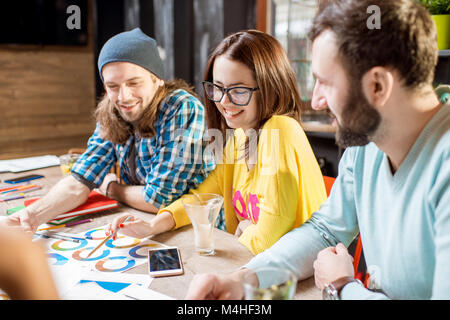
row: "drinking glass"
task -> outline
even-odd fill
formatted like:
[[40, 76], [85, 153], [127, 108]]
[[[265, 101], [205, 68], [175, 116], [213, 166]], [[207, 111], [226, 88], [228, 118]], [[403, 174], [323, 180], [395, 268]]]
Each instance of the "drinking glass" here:
[[79, 157], [81, 155], [77, 154], [65, 154], [60, 156], [59, 156], [61, 172], [62, 172], [63, 176], [66, 176], [70, 174], [71, 169]]
[[213, 232], [216, 219], [221, 209], [224, 200], [222, 196], [216, 194], [206, 193], [201, 193], [199, 194], [195, 194], [184, 196], [182, 199], [182, 203], [193, 225], [196, 251], [200, 254], [205, 255], [214, 255], [214, 243]]
[[[297, 277], [291, 272], [289, 270], [271, 267], [263, 267], [254, 270], [250, 270], [244, 275], [242, 280], [244, 289], [245, 299], [248, 300], [292, 300], [295, 294], [297, 283]], [[257, 273], [263, 278], [270, 278], [270, 286], [263, 287], [257, 286], [251, 281]]]

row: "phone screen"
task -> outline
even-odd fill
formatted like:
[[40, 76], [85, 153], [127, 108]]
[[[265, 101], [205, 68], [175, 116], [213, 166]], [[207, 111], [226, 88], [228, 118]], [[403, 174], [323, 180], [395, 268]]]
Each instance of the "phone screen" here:
[[182, 268], [181, 262], [177, 248], [170, 248], [166, 249], [150, 250], [149, 253], [149, 264], [150, 272], [166, 271], [171, 270], [178, 270]]
[[28, 181], [36, 179], [42, 178], [45, 176], [36, 174], [32, 174], [30, 175], [29, 175], [18, 177], [11, 179], [5, 180], [6, 183], [13, 183], [11, 184], [18, 183]]

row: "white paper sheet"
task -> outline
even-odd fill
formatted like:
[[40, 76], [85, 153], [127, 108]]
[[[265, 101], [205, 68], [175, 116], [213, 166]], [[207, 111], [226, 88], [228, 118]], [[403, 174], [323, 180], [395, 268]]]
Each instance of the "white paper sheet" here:
[[[81, 279], [68, 290], [61, 295], [62, 298], [68, 300], [122, 300], [137, 299], [144, 296], [143, 292], [148, 294], [147, 289], [153, 279], [147, 275], [139, 274], [127, 274], [123, 273], [117, 274], [107, 274], [96, 271], [90, 271], [82, 274]], [[123, 290], [116, 284], [122, 284], [126, 286]], [[155, 295], [155, 297], [165, 298], [162, 296]]]
[[62, 299], [75, 300], [101, 300], [142, 299], [147, 300], [174, 299], [163, 294], [148, 289], [152, 279], [148, 274], [138, 274], [122, 273], [130, 268], [123, 265], [128, 265], [132, 268], [136, 266], [147, 262], [147, 253], [149, 247], [164, 247], [164, 244], [148, 239], [136, 239], [121, 235], [115, 240], [110, 240], [88, 260], [84, 258], [105, 236], [105, 226], [99, 227], [77, 234], [56, 232], [60, 235], [82, 238], [80, 243], [55, 239], [41, 235], [35, 234], [34, 241], [42, 245], [48, 251], [49, 265], [52, 271], [59, 294]]
[[60, 165], [60, 161], [58, 157], [54, 155], [46, 155], [44, 156], [40, 156], [24, 158], [15, 159], [7, 160], [0, 160], [0, 172], [11, 172], [16, 173], [20, 172], [48, 167]]
[[148, 288], [134, 284], [133, 284], [119, 292], [124, 296], [138, 300], [175, 300], [175, 299], [171, 297]]

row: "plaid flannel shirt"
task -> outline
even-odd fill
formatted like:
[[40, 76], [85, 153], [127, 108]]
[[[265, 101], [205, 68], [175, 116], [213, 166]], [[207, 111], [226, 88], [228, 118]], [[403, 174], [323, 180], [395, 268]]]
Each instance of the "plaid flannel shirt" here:
[[[80, 157], [71, 170], [73, 176], [91, 188], [99, 187], [112, 166], [118, 161], [121, 169], [121, 177], [126, 184], [137, 185], [144, 185], [143, 194], [145, 201], [153, 205], [157, 208], [161, 208], [169, 204], [191, 189], [197, 187], [215, 167], [214, 156], [205, 150], [208, 142], [204, 137], [208, 133], [202, 104], [194, 97], [184, 90], [179, 89], [172, 92], [162, 103], [162, 107], [155, 124], [156, 136], [149, 138], [142, 138], [136, 133], [123, 144], [115, 144], [100, 137], [100, 128], [98, 124], [94, 133], [88, 141], [87, 151]], [[130, 150], [133, 143], [135, 148], [135, 159], [129, 159]], [[130, 161], [134, 161], [135, 173], [131, 172]], [[219, 217], [218, 226], [223, 225], [223, 218]]]

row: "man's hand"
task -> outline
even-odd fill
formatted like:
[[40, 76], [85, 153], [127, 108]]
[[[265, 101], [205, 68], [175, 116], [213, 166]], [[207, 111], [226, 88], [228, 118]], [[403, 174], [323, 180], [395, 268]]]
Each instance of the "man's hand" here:
[[353, 278], [354, 274], [354, 271], [352, 262], [353, 260], [352, 256], [348, 253], [347, 249], [341, 242], [335, 247], [329, 247], [319, 252], [313, 265], [314, 269], [315, 283], [318, 289], [322, 290], [326, 284], [328, 284], [340, 278], [348, 276]]
[[191, 282], [185, 298], [187, 300], [238, 300], [243, 299], [244, 293], [241, 280], [247, 269], [242, 269], [232, 273], [224, 275], [212, 274], [206, 274], [196, 275]]
[[115, 173], [108, 173], [105, 177], [102, 183], [99, 188], [99, 191], [106, 196], [108, 196], [108, 187], [110, 187], [110, 184], [113, 183], [119, 183], [119, 180]]
[[29, 214], [27, 208], [25, 208], [0, 221], [0, 225], [14, 229], [19, 229], [30, 235], [35, 233], [39, 225], [39, 223], [34, 215]]
[[51, 220], [60, 214], [75, 208], [86, 201], [90, 192], [89, 188], [71, 176], [67, 176], [54, 185], [45, 196], [29, 205], [25, 208], [9, 216], [7, 221], [1, 223], [7, 227], [13, 227], [20, 228], [25, 232], [33, 234], [37, 229], [39, 225]]

